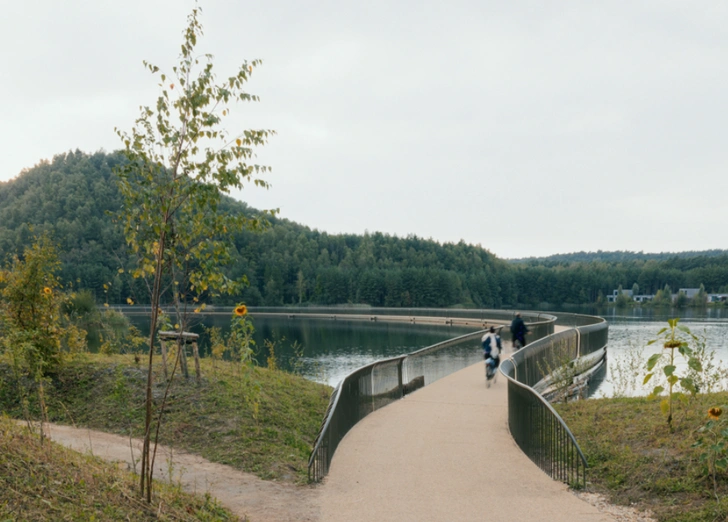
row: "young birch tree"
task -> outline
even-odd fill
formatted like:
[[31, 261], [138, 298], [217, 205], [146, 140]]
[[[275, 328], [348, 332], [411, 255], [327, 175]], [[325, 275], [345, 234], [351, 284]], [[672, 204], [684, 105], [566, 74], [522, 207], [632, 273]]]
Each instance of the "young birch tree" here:
[[247, 281], [230, 281], [219, 270], [230, 261], [235, 248], [227, 239], [232, 233], [246, 227], [255, 228], [262, 224], [258, 219], [219, 212], [220, 201], [230, 190], [248, 183], [267, 188], [269, 184], [259, 177], [270, 168], [252, 163], [255, 147], [265, 144], [274, 131], [268, 130], [248, 130], [232, 135], [223, 127], [223, 119], [230, 114], [230, 104], [239, 101], [258, 101], [257, 97], [242, 90], [260, 60], [244, 61], [234, 75], [220, 81], [213, 73], [213, 56], [196, 54], [195, 47], [203, 32], [197, 7], [189, 15], [178, 62], [169, 76], [152, 64], [144, 62], [145, 67], [159, 79], [160, 94], [153, 106], [143, 106], [131, 132], [115, 129], [123, 144], [127, 163], [117, 172], [124, 201], [121, 217], [128, 246], [137, 256], [137, 265], [132, 276], [145, 279], [151, 298], [150, 327], [145, 410], [145, 427], [141, 466], [140, 490], [151, 503], [154, 453], [150, 452], [153, 431], [158, 434], [164, 406], [163, 400], [156, 410], [152, 394], [155, 336], [161, 304], [174, 304], [179, 313], [175, 329], [182, 333], [187, 323], [188, 313], [198, 310], [204, 297], [218, 293], [239, 291]]

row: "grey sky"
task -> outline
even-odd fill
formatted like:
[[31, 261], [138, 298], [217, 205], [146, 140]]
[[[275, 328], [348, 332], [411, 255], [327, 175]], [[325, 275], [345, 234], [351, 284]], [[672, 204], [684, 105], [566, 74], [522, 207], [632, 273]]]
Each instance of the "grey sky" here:
[[[282, 216], [329, 233], [374, 231], [480, 244], [502, 258], [588, 250], [642, 250], [652, 252], [725, 248], [728, 148], [725, 143], [728, 109], [728, 4], [722, 1], [682, 2], [661, 0], [600, 2], [373, 0], [367, 2], [271, 0], [256, 2], [202, 1], [205, 36], [197, 50], [215, 54], [215, 72], [224, 77], [245, 59], [262, 58], [247, 90], [261, 97], [261, 103], [237, 106], [229, 130], [266, 127], [279, 133], [259, 154], [259, 162], [273, 166], [271, 191], [248, 188], [236, 196], [259, 208], [280, 208]], [[2, 81], [0, 85], [0, 180], [9, 179], [40, 161], [74, 148], [89, 152], [119, 148], [114, 126], [130, 130], [140, 104], [154, 104], [157, 94], [156, 80], [141, 67], [145, 59], [169, 71], [177, 56], [191, 0], [68, 1], [28, 0], [5, 5], [0, 20]]]

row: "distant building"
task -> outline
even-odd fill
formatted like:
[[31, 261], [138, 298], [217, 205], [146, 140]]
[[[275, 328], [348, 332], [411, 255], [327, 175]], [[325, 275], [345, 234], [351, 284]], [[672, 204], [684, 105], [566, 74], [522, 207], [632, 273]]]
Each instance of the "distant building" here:
[[[639, 302], [643, 302], [642, 298], [639, 300], [636, 298], [641, 298], [645, 296], [638, 295], [634, 295], [631, 289], [627, 290], [623, 289], [621, 294], [631, 297], [635, 301]], [[619, 294], [619, 289], [615, 289], [611, 294], [607, 295], [607, 302], [615, 302], [617, 297]], [[653, 297], [655, 296], [650, 296]]]
[[[622, 293], [632, 298], [633, 302], [643, 303], [653, 300], [655, 296], [654, 294], [637, 294], [633, 295], [632, 291], [623, 289]], [[693, 299], [699, 293], [700, 289], [698, 288], [680, 288], [677, 293], [671, 294], [672, 302], [676, 301], [680, 293], [683, 293], [689, 299]], [[722, 302], [728, 302], [728, 294], [707, 294], [707, 302], [715, 303]], [[607, 301], [611, 303], [616, 302], [617, 297], [619, 294], [619, 290], [615, 289], [611, 294], [607, 295]]]
[[655, 297], [654, 294], [643, 294], [639, 295], [634, 295], [632, 299], [636, 302], [640, 302], [641, 303], [650, 301]]
[[[680, 293], [684, 293], [689, 299], [693, 299], [699, 292], [700, 288], [682, 288], [678, 290], [678, 294]], [[673, 294], [673, 301], [677, 298], [677, 294]]]

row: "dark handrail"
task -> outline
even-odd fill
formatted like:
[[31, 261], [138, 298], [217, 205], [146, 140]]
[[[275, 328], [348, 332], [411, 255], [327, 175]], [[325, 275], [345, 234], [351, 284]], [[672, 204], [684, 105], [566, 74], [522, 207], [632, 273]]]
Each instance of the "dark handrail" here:
[[532, 461], [553, 478], [577, 487], [585, 487], [586, 481], [587, 461], [573, 434], [560, 416], [542, 396], [530, 387], [517, 381], [509, 375], [509, 370], [515, 373], [515, 368], [511, 360], [506, 360], [499, 367], [508, 380], [509, 420], [509, 429], [516, 443]]
[[515, 441], [529, 458], [552, 477], [576, 487], [586, 487], [587, 461], [572, 432], [553, 408], [532, 386], [544, 380], [554, 368], [551, 364], [584, 357], [593, 361], [605, 357], [608, 334], [608, 325], [604, 318], [574, 314], [560, 314], [556, 324], [571, 326], [575, 328], [546, 336], [531, 343], [514, 354], [512, 358], [503, 362], [499, 370], [508, 379], [509, 428]]
[[[475, 332], [444, 341], [409, 354], [368, 364], [348, 374], [335, 389], [309, 459], [309, 481], [320, 481], [328, 472], [330, 462], [339, 443], [350, 429], [368, 414], [419, 388], [482, 359], [482, 354], [473, 341], [480, 338], [484, 330]], [[397, 310], [398, 314], [368, 315], [357, 313], [342, 313], [341, 309], [336, 308], [317, 315], [322, 318], [361, 320], [391, 320], [396, 321], [411, 317], [418, 323], [433, 321], [442, 324], [470, 324], [484, 327], [492, 325], [502, 329], [514, 316], [516, 312], [497, 310], [472, 310], [464, 311], [444, 309], [441, 316], [412, 316], [412, 310], [382, 309], [366, 310], [380, 314]], [[522, 312], [522, 316], [528, 323], [532, 333], [547, 335], [553, 332], [553, 325], [557, 318], [551, 314]], [[309, 309], [301, 313], [285, 312], [290, 316], [314, 316]], [[269, 310], [253, 310], [255, 314], [267, 315], [281, 312]], [[446, 350], [449, 354], [447, 361], [437, 360], [437, 356]], [[426, 310], [428, 314], [439, 311]], [[459, 317], [452, 317], [454, 311]], [[330, 314], [333, 310], [339, 314]], [[450, 317], [443, 312], [450, 312]], [[361, 312], [356, 309], [350, 312]]]

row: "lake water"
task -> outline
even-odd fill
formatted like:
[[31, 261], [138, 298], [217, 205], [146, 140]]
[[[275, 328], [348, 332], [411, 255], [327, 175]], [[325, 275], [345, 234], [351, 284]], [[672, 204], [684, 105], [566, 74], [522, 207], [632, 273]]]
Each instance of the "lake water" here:
[[[252, 320], [255, 328], [254, 339], [257, 352], [256, 358], [259, 364], [265, 366], [269, 351], [266, 346], [266, 341], [272, 341], [278, 365], [288, 371], [294, 370], [305, 377], [315, 381], [335, 386], [349, 373], [362, 366], [378, 360], [408, 353], [473, 331], [473, 328], [395, 323], [343, 320], [339, 315], [338, 320], [276, 317], [256, 317], [252, 315]], [[204, 327], [217, 326], [225, 332], [229, 330], [230, 314], [211, 314], [203, 316], [198, 324], [192, 326], [189, 330], [201, 335], [200, 347], [203, 354], [209, 351]], [[131, 321], [145, 333], [149, 330], [149, 317], [129, 314]]]
[[[289, 318], [253, 317], [258, 362], [264, 366], [268, 352], [263, 341], [272, 340], [275, 344], [276, 359], [281, 367], [288, 370], [294, 369], [307, 378], [334, 386], [346, 375], [357, 368], [380, 359], [404, 354], [468, 332], [473, 329], [459, 327], [341, 320], [340, 315], [338, 320]], [[601, 381], [595, 385], [592, 397], [610, 397], [616, 395], [643, 395], [650, 392], [652, 384], [647, 388], [640, 385], [645, 374], [644, 365], [648, 356], [661, 350], [656, 346], [645, 346], [666, 323], [668, 318], [681, 317], [680, 323], [705, 340], [708, 349], [715, 351], [714, 362], [728, 368], [728, 308], [689, 309], [677, 310], [650, 308], [603, 308], [583, 307], [567, 309], [563, 311], [600, 315], [609, 321], [608, 361]], [[218, 326], [225, 330], [230, 325], [230, 316], [226, 314], [205, 315], [200, 323], [190, 329], [202, 335], [201, 350], [207, 350], [203, 326]], [[143, 330], [148, 330], [148, 318], [131, 314], [132, 321]], [[302, 347], [302, 356], [295, 353], [294, 346]]]
[[[687, 309], [675, 310], [655, 308], [608, 308], [597, 311], [591, 310], [609, 321], [608, 361], [603, 381], [596, 390], [593, 397], [612, 397], [616, 395], [634, 396], [648, 394], [655, 385], [652, 381], [646, 387], [641, 384], [646, 373], [645, 364], [650, 355], [663, 351], [662, 343], [656, 343], [651, 346], [646, 345], [654, 337], [661, 328], [668, 326], [666, 321], [671, 318], [680, 318], [680, 325], [688, 327], [694, 335], [705, 342], [708, 352], [713, 352], [713, 363], [717, 370], [725, 369], [728, 377], [728, 308]], [[678, 356], [677, 374], [682, 377], [687, 370], [687, 364]], [[728, 381], [724, 377], [717, 383], [721, 389], [728, 389]]]

